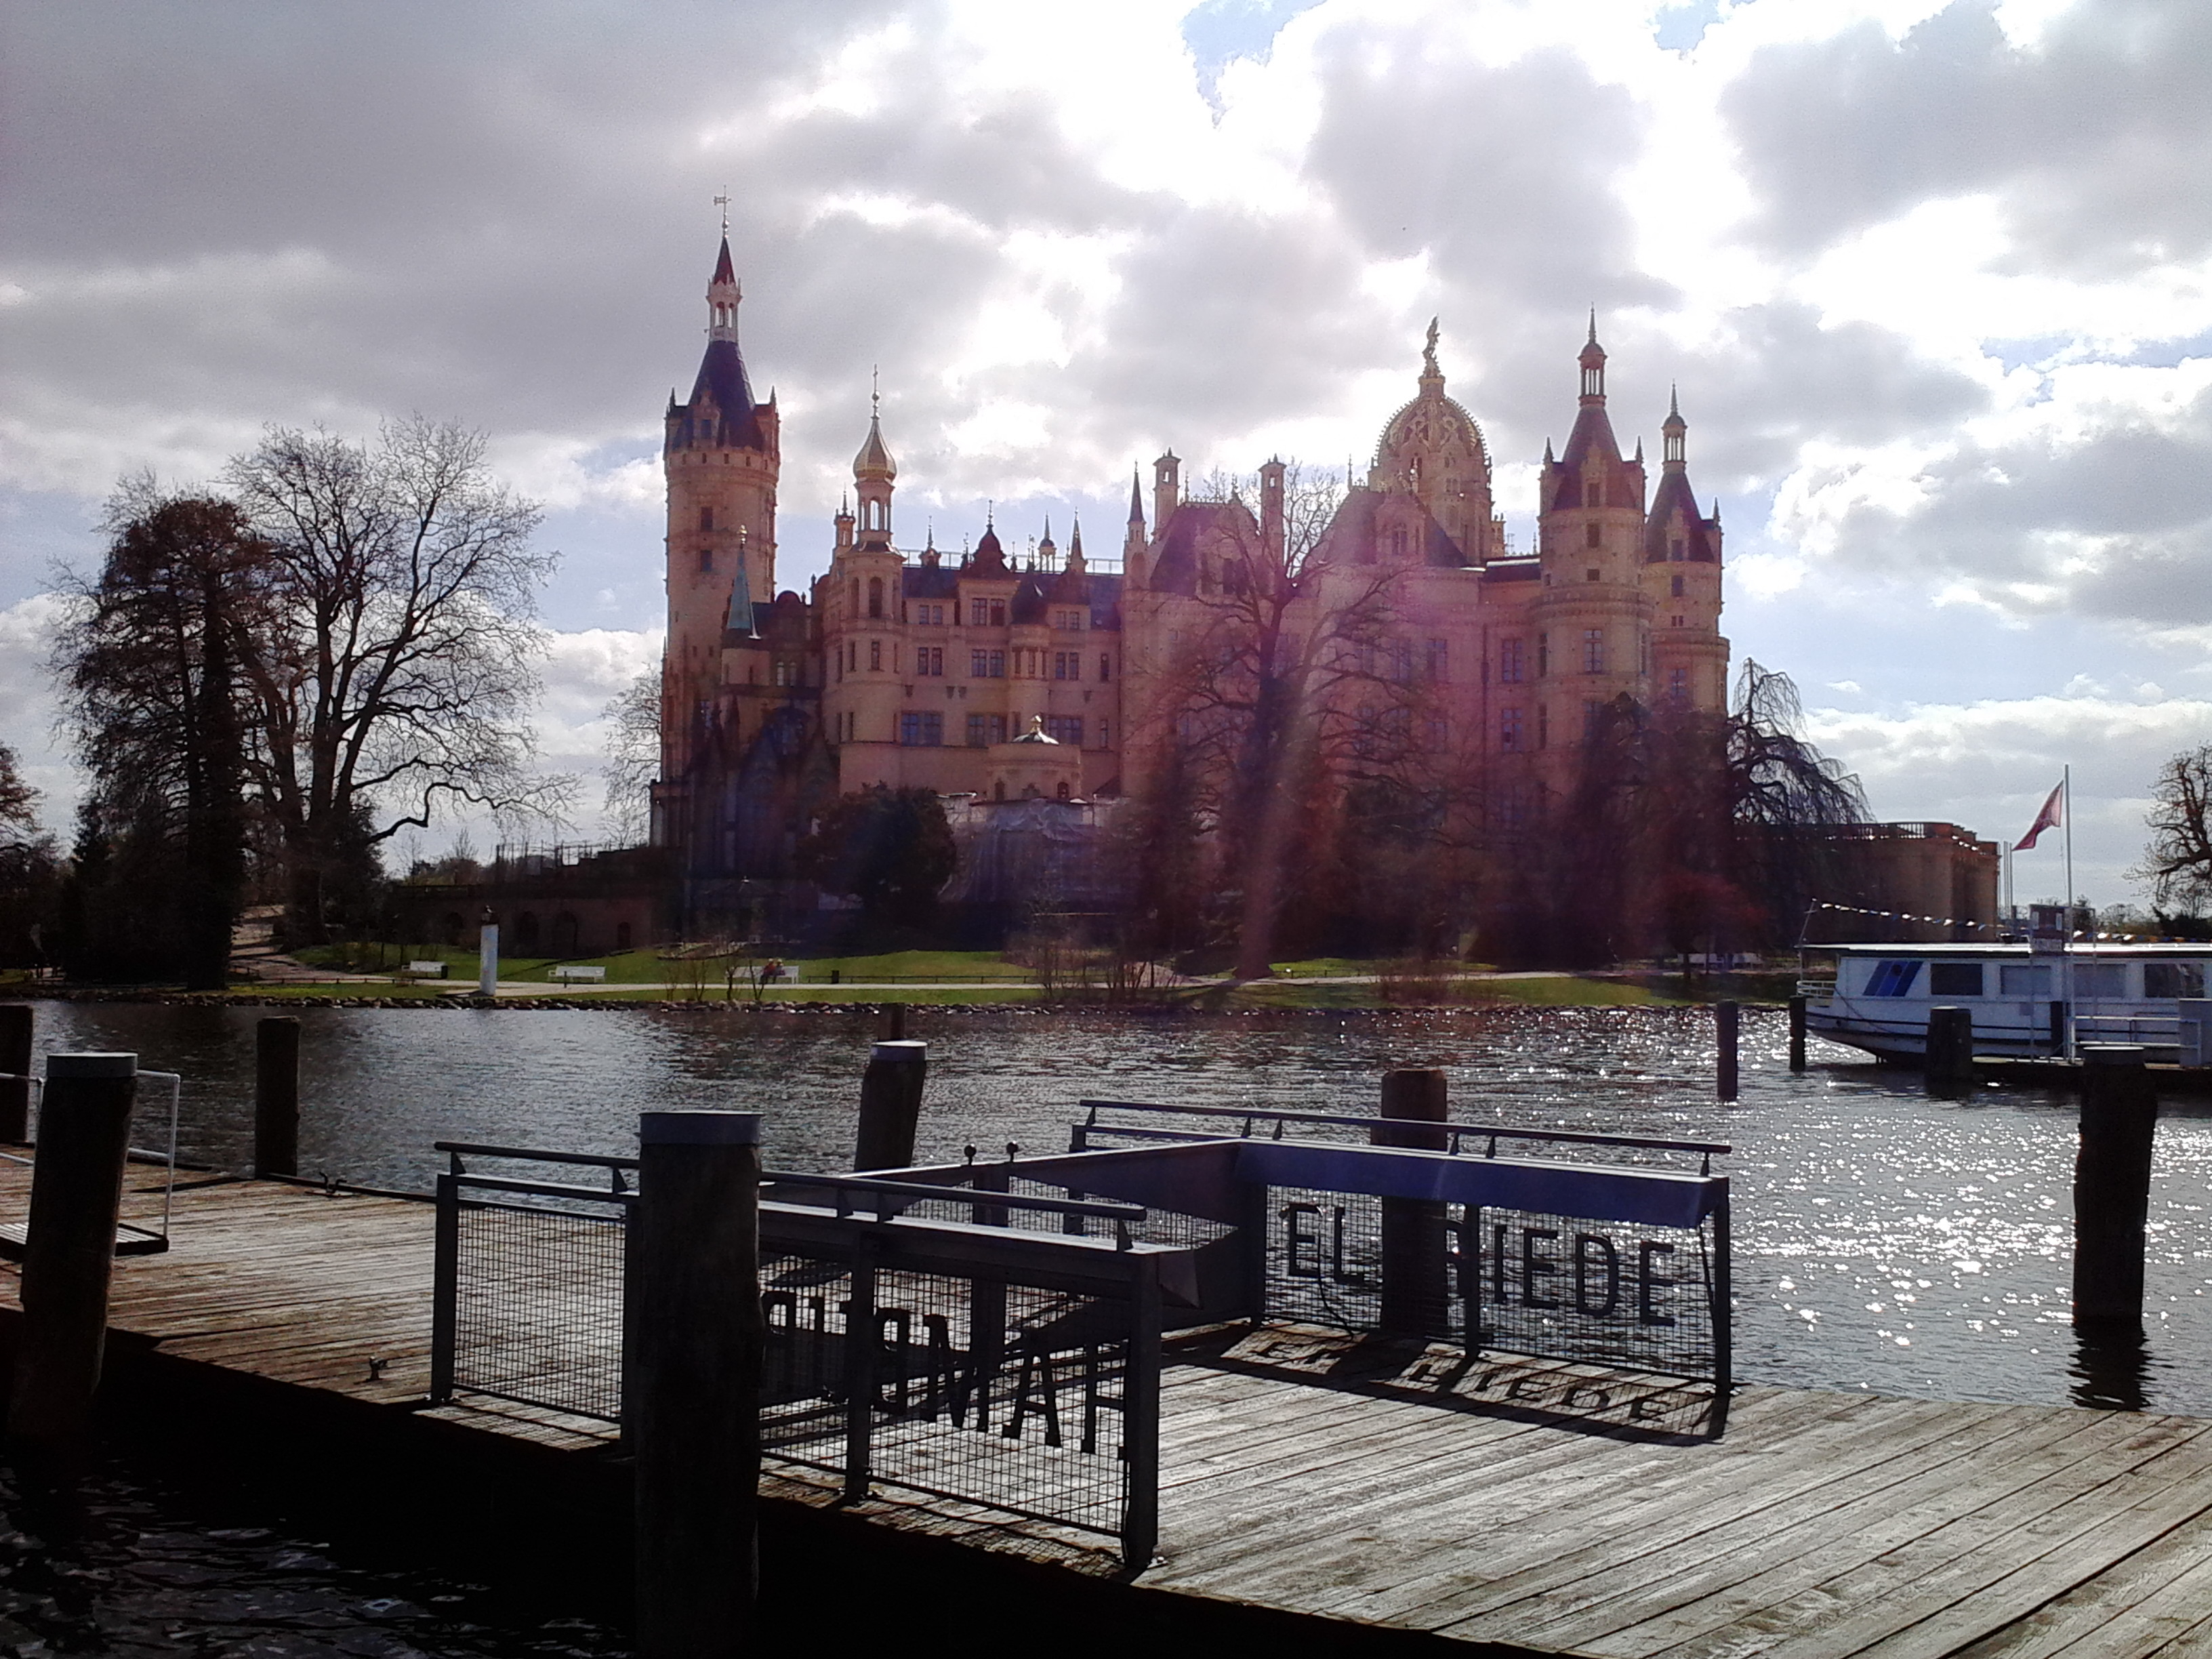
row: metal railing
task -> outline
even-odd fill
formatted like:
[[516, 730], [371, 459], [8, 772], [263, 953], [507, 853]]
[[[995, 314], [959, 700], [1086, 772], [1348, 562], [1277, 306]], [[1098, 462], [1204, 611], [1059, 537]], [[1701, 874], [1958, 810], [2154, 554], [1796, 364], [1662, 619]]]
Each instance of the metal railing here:
[[[143, 1206], [134, 1216], [131, 1200], [151, 1196], [143, 1189], [134, 1193], [126, 1184], [114, 1254], [123, 1256], [165, 1253], [169, 1248], [176, 1175], [182, 1076], [178, 1073], [141, 1067], [134, 1075], [139, 1079], [151, 1079], [167, 1085], [167, 1103], [162, 1145], [154, 1148], [129, 1145], [125, 1155], [128, 1162], [161, 1166], [164, 1172], [158, 1211]], [[43, 1077], [0, 1073], [0, 1081], [26, 1083], [30, 1096], [26, 1133], [30, 1153], [0, 1151], [0, 1159], [27, 1167], [34, 1166], [38, 1118], [43, 1104]], [[0, 1257], [19, 1257], [27, 1239], [27, 1224], [0, 1224]], [[131, 1126], [135, 1141], [138, 1127], [135, 1098]]]
[[[1119, 1539], [1131, 1561], [1148, 1560], [1156, 1535], [1161, 1264], [1172, 1250], [1142, 1241], [1143, 1206], [852, 1176], [765, 1172], [761, 1210], [763, 1459], [796, 1480], [829, 1480], [848, 1503], [889, 1487]], [[438, 1180], [431, 1402], [480, 1397], [620, 1427], [630, 1356], [623, 1322], [633, 1268], [627, 1233], [638, 1211], [637, 1158], [440, 1141], [451, 1163]], [[605, 1185], [530, 1179], [470, 1168], [470, 1160], [604, 1169]], [[1052, 1232], [1007, 1224], [1017, 1214], [1052, 1223]], [[1110, 1237], [1066, 1231], [1103, 1222]]]

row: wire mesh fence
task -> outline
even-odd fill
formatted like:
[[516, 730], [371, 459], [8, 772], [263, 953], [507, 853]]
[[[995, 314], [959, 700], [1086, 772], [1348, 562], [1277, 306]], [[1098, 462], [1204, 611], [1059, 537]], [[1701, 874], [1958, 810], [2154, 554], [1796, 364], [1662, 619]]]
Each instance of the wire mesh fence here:
[[763, 1261], [763, 1457], [836, 1480], [850, 1492], [890, 1487], [1115, 1537], [1123, 1534], [1132, 1497], [1128, 1380], [1138, 1310], [1133, 1302], [1002, 1279], [857, 1266], [781, 1253]]
[[621, 1422], [626, 1205], [610, 1200], [603, 1214], [460, 1198], [453, 1216], [456, 1253], [449, 1391], [485, 1395], [612, 1425]]

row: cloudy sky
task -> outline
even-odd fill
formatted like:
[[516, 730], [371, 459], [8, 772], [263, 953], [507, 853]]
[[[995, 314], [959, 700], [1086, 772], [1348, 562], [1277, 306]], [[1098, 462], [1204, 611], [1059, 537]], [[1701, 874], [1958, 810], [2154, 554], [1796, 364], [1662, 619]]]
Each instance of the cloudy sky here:
[[[1515, 541], [1529, 545], [1534, 462], [1572, 420], [1575, 353], [1594, 304], [1609, 349], [1615, 425], [1654, 448], [1670, 383], [1680, 383], [1695, 485], [1723, 503], [1735, 649], [1797, 679], [1818, 740], [1863, 778], [1876, 811], [2016, 838], [2066, 762], [2075, 773], [2078, 886], [2103, 903], [2128, 898], [2146, 793], [2161, 759], [2212, 734], [2212, 9], [2193, 0], [1792, 0], [1407, 4], [1285, 0], [638, 3], [9, 3], [0, 58], [0, 732], [24, 753], [59, 828], [75, 796], [39, 676], [53, 566], [94, 558], [97, 503], [125, 469], [204, 480], [270, 421], [367, 434], [386, 412], [457, 416], [492, 433], [500, 468], [549, 507], [546, 537], [565, 556], [544, 610], [557, 634], [543, 729], [551, 764], [589, 769], [605, 697], [659, 650], [659, 412], [696, 368], [721, 191], [729, 192], [747, 361], [786, 412], [781, 586], [818, 571], [879, 365], [903, 543], [975, 535], [990, 501], [1013, 544], [1080, 509], [1094, 553], [1116, 548], [1131, 465], [1171, 444], [1199, 469], [1247, 470], [1273, 452], [1341, 466], [1409, 392], [1431, 313], [1452, 390], [1486, 428]], [[2056, 850], [2021, 856], [2022, 900], [2060, 890]]]

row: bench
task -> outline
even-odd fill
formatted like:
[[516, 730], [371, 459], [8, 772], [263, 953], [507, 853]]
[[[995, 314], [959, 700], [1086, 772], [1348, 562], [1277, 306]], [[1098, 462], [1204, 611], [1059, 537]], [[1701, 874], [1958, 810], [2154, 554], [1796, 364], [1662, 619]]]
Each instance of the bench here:
[[442, 961], [413, 961], [406, 963], [401, 971], [404, 976], [410, 977], [444, 979], [447, 975], [448, 964]]
[[555, 981], [570, 983], [600, 983], [605, 981], [607, 970], [605, 966], [565, 965], [556, 965], [550, 969], [549, 977]]

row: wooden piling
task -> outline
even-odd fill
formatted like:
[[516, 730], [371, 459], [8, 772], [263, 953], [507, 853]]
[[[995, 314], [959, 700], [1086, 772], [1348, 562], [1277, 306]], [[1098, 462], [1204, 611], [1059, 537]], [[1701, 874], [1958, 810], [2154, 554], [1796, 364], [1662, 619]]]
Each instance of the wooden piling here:
[[1808, 1069], [1807, 1048], [1808, 1028], [1808, 999], [1800, 993], [1789, 998], [1789, 1069], [1794, 1073], [1803, 1073]]
[[1717, 1041], [1717, 1063], [1716, 1079], [1717, 1098], [1726, 1103], [1739, 1098], [1740, 1004], [1734, 1000], [1722, 1000], [1715, 1004]]
[[926, 1082], [927, 1043], [919, 1041], [896, 1040], [876, 1042], [863, 1075], [854, 1169], [860, 1171], [902, 1169], [914, 1164], [918, 1118]]
[[257, 1177], [298, 1175], [300, 1024], [296, 1017], [276, 1016], [260, 1018], [257, 1024], [253, 1169]]
[[28, 1115], [33, 1033], [33, 1010], [28, 1004], [0, 1004], [0, 1143], [21, 1145], [29, 1139]]
[[749, 1649], [757, 1601], [758, 1408], [763, 1334], [758, 1277], [759, 1114], [683, 1110], [642, 1115], [639, 1208], [631, 1235], [637, 1261], [629, 1424], [635, 1449], [636, 1614], [635, 1652], [640, 1659], [724, 1659]]
[[[1445, 1335], [1450, 1333], [1444, 1204], [1432, 1200], [1386, 1198], [1381, 1200], [1381, 1328], [1388, 1334], [1417, 1336]], [[1445, 1151], [1449, 1139], [1442, 1127], [1448, 1114], [1448, 1081], [1441, 1068], [1398, 1068], [1385, 1073], [1382, 1080], [1380, 1116], [1391, 1121], [1370, 1132], [1372, 1145]]]
[[882, 1040], [893, 1042], [904, 1041], [906, 1036], [906, 1005], [902, 1003], [879, 1004], [879, 1036]]
[[1930, 1093], [1955, 1096], [1972, 1091], [1975, 1082], [1972, 1010], [1958, 1006], [1938, 1006], [1929, 1009], [1925, 1041], [1924, 1081]]
[[40, 1123], [21, 1288], [23, 1317], [8, 1421], [10, 1452], [19, 1463], [51, 1474], [68, 1474], [81, 1458], [102, 1365], [111, 1279], [137, 1076], [136, 1054], [50, 1054]]
[[2083, 1044], [2080, 1137], [2074, 1188], [2075, 1249], [2073, 1281], [2075, 1327], [2087, 1335], [2121, 1339], [2141, 1336], [2144, 1273], [2145, 1232], [2157, 1110], [2156, 1097], [2144, 1063], [2147, 1051], [2139, 1045]]

